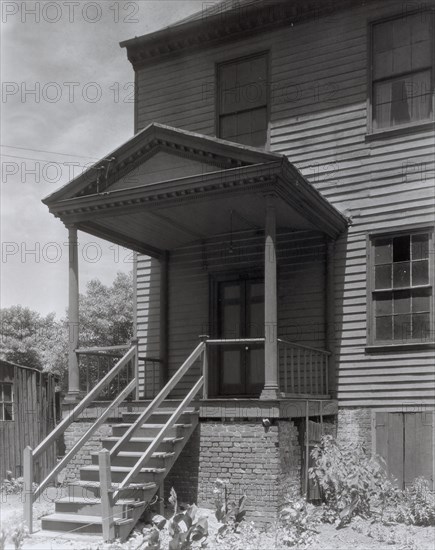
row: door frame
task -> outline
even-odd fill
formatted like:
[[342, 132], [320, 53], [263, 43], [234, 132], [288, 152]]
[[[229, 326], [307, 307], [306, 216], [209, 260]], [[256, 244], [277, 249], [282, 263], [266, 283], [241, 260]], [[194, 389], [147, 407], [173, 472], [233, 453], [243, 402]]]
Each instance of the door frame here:
[[[264, 271], [261, 269], [254, 269], [249, 271], [245, 270], [227, 271], [220, 273], [209, 274], [209, 318], [210, 338], [218, 338], [219, 318], [219, 308], [218, 304], [219, 292], [219, 284], [234, 281], [248, 281], [255, 280], [264, 281]], [[219, 351], [217, 346], [211, 346], [209, 349], [209, 362], [210, 366], [209, 373], [209, 395], [212, 397], [227, 397], [220, 394], [220, 379], [219, 356]]]

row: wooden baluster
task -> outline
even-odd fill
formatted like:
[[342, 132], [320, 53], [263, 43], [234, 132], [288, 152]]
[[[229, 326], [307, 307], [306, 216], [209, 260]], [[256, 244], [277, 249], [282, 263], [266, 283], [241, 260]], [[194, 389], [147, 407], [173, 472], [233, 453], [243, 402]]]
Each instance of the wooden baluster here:
[[321, 365], [319, 369], [319, 361], [322, 357], [320, 353], [316, 353], [315, 373], [315, 378], [316, 394], [320, 394], [319, 393], [320, 382], [319, 379], [321, 375]]
[[33, 452], [31, 446], [26, 446], [23, 452], [23, 466], [24, 488], [24, 519], [30, 534], [33, 533], [33, 481], [34, 477], [33, 472]]
[[321, 354], [320, 369], [320, 391], [323, 396], [325, 394], [324, 387], [324, 365], [326, 356], [323, 354]]
[[307, 377], [308, 379], [307, 372], [307, 353], [305, 349], [304, 349], [303, 353], [304, 363], [304, 392], [302, 392], [306, 394], [310, 392], [306, 391], [308, 390]]
[[297, 364], [298, 382], [298, 392], [299, 394], [302, 393], [301, 388], [301, 374], [300, 369], [301, 357], [301, 351], [299, 347], [297, 350]]
[[209, 377], [208, 368], [208, 358], [207, 349], [207, 345], [204, 341], [203, 360], [203, 366], [202, 368], [204, 381], [203, 390], [203, 398], [204, 400], [208, 399], [208, 375]]
[[325, 355], [325, 389], [326, 389], [325, 393], [328, 394], [329, 394], [329, 379], [328, 375], [329, 367], [329, 356], [327, 355]]
[[288, 345], [284, 344], [284, 389], [285, 393], [288, 393], [288, 380], [287, 375], [288, 377], [287, 368], [288, 370], [287, 355], [287, 346]]
[[99, 452], [99, 466], [100, 488], [102, 522], [103, 538], [105, 542], [112, 542], [115, 538], [115, 527], [113, 513], [112, 495], [113, 491], [111, 478], [110, 459], [110, 452], [108, 449], [104, 449]]
[[290, 351], [290, 373], [291, 389], [291, 393], [296, 393], [295, 387], [294, 364], [294, 350], [291, 346]]
[[314, 385], [313, 374], [313, 354], [310, 350], [309, 355], [309, 380], [310, 378], [309, 387], [309, 393], [312, 394], [313, 392]]

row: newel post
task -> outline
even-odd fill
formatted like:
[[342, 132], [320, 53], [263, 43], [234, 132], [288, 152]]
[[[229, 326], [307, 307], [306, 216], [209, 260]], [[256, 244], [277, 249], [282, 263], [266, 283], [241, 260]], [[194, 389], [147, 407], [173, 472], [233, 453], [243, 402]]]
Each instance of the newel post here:
[[204, 345], [203, 353], [203, 357], [202, 372], [204, 380], [203, 389], [203, 399], [206, 400], [208, 399], [209, 374], [208, 357], [207, 341], [210, 337], [208, 335], [200, 335], [199, 337], [202, 341]]
[[74, 403], [78, 400], [80, 391], [79, 380], [79, 371], [78, 358], [76, 352], [79, 342], [79, 297], [78, 246], [77, 229], [74, 227], [68, 227], [69, 251], [69, 296], [68, 319], [69, 338], [68, 367], [68, 393], [65, 400]]
[[273, 196], [269, 195], [266, 198], [265, 242], [265, 259], [264, 270], [265, 294], [265, 385], [260, 397], [263, 399], [276, 399], [280, 397], [279, 386], [279, 371], [277, 330], [278, 332], [277, 299], [277, 269], [276, 246], [276, 214]]
[[33, 531], [33, 481], [34, 477], [33, 466], [33, 451], [30, 446], [26, 446], [23, 452], [23, 474], [24, 486], [23, 491], [24, 517], [24, 521], [28, 528], [30, 535]]
[[103, 538], [105, 542], [112, 542], [115, 538], [115, 530], [113, 504], [113, 491], [111, 478], [110, 459], [110, 452], [108, 449], [104, 449], [99, 452], [99, 466], [100, 488], [102, 522]]

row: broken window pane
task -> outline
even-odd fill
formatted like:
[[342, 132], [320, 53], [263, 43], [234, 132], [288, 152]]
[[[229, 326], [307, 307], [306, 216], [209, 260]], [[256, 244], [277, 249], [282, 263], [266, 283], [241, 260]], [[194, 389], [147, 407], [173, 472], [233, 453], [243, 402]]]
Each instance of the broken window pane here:
[[401, 262], [405, 261], [410, 260], [410, 235], [395, 237], [393, 240], [393, 262]]
[[402, 262], [393, 264], [393, 287], [395, 288], [406, 287], [410, 285], [410, 262]]

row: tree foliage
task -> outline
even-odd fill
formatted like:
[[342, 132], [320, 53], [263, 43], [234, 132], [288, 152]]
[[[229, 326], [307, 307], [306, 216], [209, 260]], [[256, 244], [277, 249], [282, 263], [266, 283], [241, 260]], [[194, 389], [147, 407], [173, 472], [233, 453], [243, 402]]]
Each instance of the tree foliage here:
[[[63, 378], [67, 371], [68, 342], [69, 334], [67, 317], [57, 321], [53, 312], [45, 316], [20, 305], [1, 309], [1, 330], [0, 357], [4, 359], [18, 364], [40, 368], [58, 375]], [[97, 279], [92, 280], [87, 284], [85, 293], [80, 295], [80, 315], [79, 342], [80, 347], [117, 345], [127, 343], [131, 339], [133, 330], [133, 294], [132, 275], [119, 272], [111, 286], [104, 285]]]

